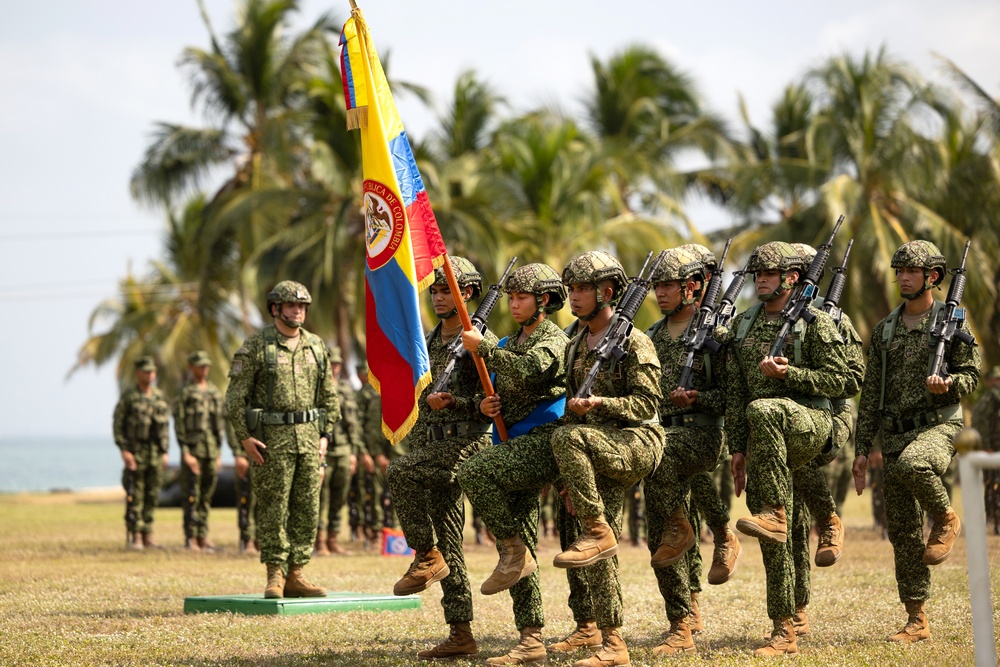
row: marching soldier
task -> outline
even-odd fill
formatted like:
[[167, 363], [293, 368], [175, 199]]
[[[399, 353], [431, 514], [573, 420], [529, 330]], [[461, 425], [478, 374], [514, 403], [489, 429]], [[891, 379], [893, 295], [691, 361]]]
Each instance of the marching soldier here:
[[177, 438], [181, 451], [180, 484], [184, 501], [184, 519], [185, 547], [191, 550], [214, 551], [215, 547], [208, 539], [208, 519], [213, 495], [216, 487], [221, 459], [225, 407], [222, 393], [208, 379], [211, 362], [206, 351], [196, 351], [187, 357], [191, 381], [183, 386], [174, 404], [174, 421]]
[[[903, 628], [889, 637], [887, 641], [909, 643], [929, 639], [930, 631], [924, 605], [930, 594], [930, 567], [948, 558], [961, 528], [959, 518], [952, 508], [942, 480], [954, 453], [952, 439], [964, 427], [960, 399], [976, 389], [982, 357], [966, 320], [960, 324], [970, 343], [954, 338], [945, 350], [946, 376], [927, 375], [935, 345], [930, 334], [945, 305], [933, 297], [932, 289], [942, 283], [946, 270], [946, 260], [938, 248], [929, 241], [917, 240], [902, 244], [891, 260], [904, 302], [874, 327], [868, 352], [867, 371], [861, 396], [853, 473], [858, 494], [864, 490], [867, 458], [876, 437], [881, 431], [885, 506], [889, 539], [893, 547], [898, 594], [909, 616]], [[923, 526], [924, 511], [931, 515], [932, 529], [925, 545]]]
[[129, 514], [136, 517], [131, 545], [133, 549], [154, 548], [160, 546], [152, 541], [152, 528], [164, 469], [167, 465], [170, 409], [160, 390], [155, 386], [156, 366], [152, 356], [142, 356], [134, 362], [135, 386], [128, 389], [121, 396], [114, 410], [113, 427], [114, 439], [124, 461], [123, 485], [128, 491], [131, 485], [133, 492]]
[[279, 282], [267, 296], [267, 309], [274, 322], [247, 338], [234, 355], [226, 399], [229, 420], [252, 465], [251, 482], [258, 502], [256, 519], [261, 561], [267, 569], [266, 598], [325, 596], [326, 590], [307, 581], [302, 570], [310, 560], [319, 514], [320, 465], [328, 445], [325, 425], [340, 421], [340, 410], [323, 340], [302, 328], [312, 299], [304, 285], [288, 280]]

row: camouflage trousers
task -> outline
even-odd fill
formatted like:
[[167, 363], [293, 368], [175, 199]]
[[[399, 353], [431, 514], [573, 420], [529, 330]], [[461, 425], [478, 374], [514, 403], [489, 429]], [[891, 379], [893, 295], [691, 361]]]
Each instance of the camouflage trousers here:
[[260, 549], [260, 563], [305, 564], [310, 560], [319, 517], [320, 473], [318, 454], [275, 451], [268, 449], [262, 467], [251, 461], [251, 482], [256, 501], [256, 531]]
[[[832, 429], [832, 420], [828, 411], [806, 407], [789, 398], [754, 399], [747, 407], [749, 438], [747, 444], [747, 505], [751, 513], [758, 514], [767, 506], [784, 508], [788, 517], [794, 514], [793, 472], [815, 458], [826, 444]], [[794, 594], [795, 578], [791, 531], [792, 520], [788, 520], [788, 538], [786, 542], [771, 544], [761, 541], [760, 545], [766, 576], [768, 617], [774, 620], [793, 616], [795, 603]]]
[[926, 601], [930, 594], [930, 570], [922, 561], [924, 547], [924, 512], [934, 515], [944, 512], [951, 506], [941, 478], [945, 473], [954, 454], [952, 440], [962, 427], [960, 422], [949, 422], [937, 426], [919, 429], [902, 434], [885, 436], [883, 441], [884, 479], [884, 492], [888, 537], [893, 547], [897, 587], [900, 601]]
[[[359, 526], [370, 530], [374, 533], [379, 533], [383, 526], [385, 513], [382, 501], [385, 484], [384, 476], [377, 464], [374, 473], [369, 473], [359, 465], [357, 471], [351, 480], [351, 489], [350, 496], [354, 498], [354, 504], [350, 508], [351, 527]], [[355, 511], [358, 515], [355, 520]]]
[[[161, 488], [163, 475], [162, 458], [157, 449], [151, 446], [140, 446], [133, 453], [137, 468], [134, 474], [134, 489], [133, 498], [130, 508], [136, 517], [135, 533], [151, 533], [154, 520], [154, 513], [158, 506], [159, 493]], [[123, 488], [127, 488], [128, 471], [124, 471], [122, 479]]]
[[[730, 523], [730, 508], [734, 494], [733, 479], [728, 454], [723, 447], [722, 456], [714, 471], [699, 473], [690, 478], [690, 500], [688, 508], [688, 515], [696, 536], [700, 536], [703, 523], [715, 532]], [[701, 580], [703, 565], [699, 539], [686, 554], [690, 592], [702, 591]]]
[[390, 462], [387, 478], [397, 516], [409, 546], [419, 553], [428, 551], [436, 545], [452, 572], [441, 582], [443, 594], [442, 605], [446, 622], [450, 624], [473, 621], [472, 597], [462, 545], [465, 516], [464, 500], [456, 475], [459, 468], [471, 457], [489, 444], [491, 436], [483, 435], [474, 439], [462, 438], [449, 438], [433, 441], [424, 438], [411, 440], [411, 451]]
[[853, 482], [852, 466], [855, 455], [855, 445], [853, 437], [853, 429], [854, 417], [849, 404], [845, 410], [833, 413], [833, 438], [837, 440], [839, 447], [837, 458], [824, 468], [825, 474], [835, 505], [839, 515]]
[[[563, 425], [553, 433], [552, 450], [577, 515], [581, 522], [604, 515], [617, 539], [621, 536], [624, 492], [641, 479], [649, 475], [659, 461], [663, 446], [662, 429], [658, 424], [622, 429], [608, 425], [581, 425]], [[618, 571], [618, 558], [614, 556], [585, 568], [598, 627], [619, 627], [623, 626], [621, 589]]]
[[182, 462], [180, 468], [180, 487], [181, 487], [184, 518], [184, 533], [186, 538], [205, 538], [208, 534], [208, 519], [210, 511], [212, 498], [216, 488], [218, 477], [218, 458], [206, 458], [198, 457], [199, 474], [192, 473], [189, 467]]
[[[593, 566], [583, 568], [573, 568], [565, 570], [569, 589], [569, 594], [567, 603], [573, 615], [573, 619], [578, 623], [596, 620], [587, 571]], [[566, 551], [582, 534], [581, 526], [576, 516], [570, 514], [566, 506], [565, 499], [561, 497], [555, 489], [563, 487], [561, 481], [554, 483], [552, 493], [556, 495], [556, 515], [555, 519], [559, 537], [561, 550]]]
[[[714, 470], [723, 453], [723, 433], [721, 429], [709, 427], [667, 427], [665, 432], [663, 457], [655, 471], [644, 480], [648, 531], [648, 546], [651, 553], [656, 551], [662, 539], [665, 524], [678, 507], [684, 507], [686, 515], [689, 508], [688, 496], [693, 478], [702, 474], [707, 475]], [[673, 565], [654, 570], [660, 592], [664, 600], [667, 618], [672, 621], [687, 617], [691, 613], [689, 557], [684, 557]], [[692, 549], [699, 548], [698, 539]]]
[[836, 508], [823, 467], [818, 466], [815, 461], [811, 461], [793, 472], [793, 480], [794, 498], [790, 517], [791, 521], [791, 539], [795, 578], [795, 590], [794, 595], [796, 607], [809, 605], [811, 588], [810, 536], [812, 525], [812, 519], [830, 517], [836, 513]]
[[349, 491], [351, 478], [350, 469], [350, 456], [346, 454], [342, 455], [332, 455], [326, 454], [325, 461], [327, 465], [323, 476], [320, 492], [318, 520], [318, 527], [322, 529], [324, 520], [329, 535], [334, 537], [338, 536], [340, 531], [342, 511], [346, 504]]
[[[487, 448], [471, 457], [458, 471], [458, 481], [473, 507], [479, 511], [485, 524], [499, 541], [519, 536], [533, 557], [537, 557], [538, 525], [540, 506], [539, 491], [558, 477], [558, 471], [551, 447], [551, 436], [556, 426], [552, 424], [539, 426], [525, 434]], [[509, 588], [512, 599], [514, 618], [517, 629], [544, 626], [544, 616], [538, 570]]]
[[[249, 486], [249, 491], [247, 495], [247, 519], [245, 527], [240, 526], [239, 515], [239, 503], [241, 502], [239, 496], [239, 491], [237, 488], [237, 525], [240, 535], [240, 540], [244, 542], [248, 542], [255, 539], [256, 531], [256, 496], [253, 492], [252, 480]], [[248, 468], [248, 475], [252, 475], [253, 466]], [[237, 486], [240, 482], [237, 479]]]

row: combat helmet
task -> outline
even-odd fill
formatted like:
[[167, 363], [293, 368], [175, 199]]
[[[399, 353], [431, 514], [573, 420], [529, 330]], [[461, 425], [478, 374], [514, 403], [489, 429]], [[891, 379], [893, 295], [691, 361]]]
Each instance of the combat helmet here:
[[563, 270], [561, 278], [564, 285], [581, 284], [593, 284], [597, 286], [601, 281], [610, 280], [616, 283], [616, 287], [610, 300], [605, 302], [600, 290], [596, 290], [597, 294], [597, 301], [594, 311], [588, 315], [581, 318], [587, 321], [593, 319], [602, 308], [608, 306], [614, 306], [622, 295], [629, 281], [619, 260], [609, 253], [602, 251], [589, 251], [576, 256]]
[[789, 243], [799, 255], [802, 260], [803, 268], [807, 267], [811, 264], [817, 253], [817, 250], [813, 246], [799, 242]]
[[[530, 293], [536, 296], [536, 312], [526, 324], [531, 325], [538, 317], [538, 311], [543, 310], [547, 313], [554, 313], [562, 308], [567, 297], [567, 290], [559, 275], [551, 266], [540, 263], [533, 263], [518, 268], [507, 279], [502, 289], [508, 294], [515, 292]], [[548, 304], [543, 307], [541, 297], [546, 294], [550, 295]]]
[[327, 346], [328, 362], [332, 364], [336, 363], [343, 364], [343, 356], [340, 347], [335, 342]]
[[718, 260], [714, 252], [707, 247], [703, 245], [695, 243], [689, 243], [679, 246], [680, 249], [690, 252], [699, 257], [705, 269], [709, 273], [714, 273], [718, 268]]
[[267, 295], [266, 300], [268, 313], [275, 317], [280, 319], [287, 326], [293, 328], [297, 328], [301, 327], [301, 322], [286, 319], [280, 316], [280, 308], [277, 316], [273, 315], [272, 306], [287, 303], [302, 303], [308, 306], [312, 300], [309, 292], [304, 285], [295, 281], [287, 280], [278, 282]]
[[[476, 299], [482, 292], [482, 286], [483, 280], [481, 275], [474, 266], [471, 261], [462, 257], [449, 255], [449, 260], [458, 285], [460, 289], [470, 285], [473, 287], [471, 299]], [[443, 267], [437, 267], [434, 272], [434, 284], [443, 285], [447, 285], [446, 275]]]
[[[902, 294], [903, 299], [914, 299], [920, 296], [926, 290], [938, 285], [942, 282], [947, 271], [945, 258], [938, 247], [934, 244], [925, 240], [915, 240], [906, 243], [899, 247], [891, 258], [891, 268], [895, 269], [910, 268], [920, 268], [924, 270], [925, 279], [923, 287], [914, 294]], [[930, 278], [931, 271], [935, 269], [939, 271], [937, 280], [932, 282]]]
[[777, 297], [781, 291], [791, 289], [793, 285], [786, 280], [788, 271], [795, 270], [801, 273], [804, 269], [804, 263], [803, 259], [795, 248], [787, 242], [776, 241], [763, 244], [757, 247], [751, 255], [747, 265], [747, 272], [756, 274], [763, 271], [772, 270], [780, 271], [781, 281], [777, 289], [770, 294], [757, 296], [762, 301], [769, 301]]
[[[705, 268], [701, 259], [702, 253], [692, 251], [682, 246], [667, 250], [662, 262], [650, 278], [652, 284], [676, 281], [683, 283], [690, 280], [703, 284], [705, 276]], [[667, 316], [675, 314], [685, 306], [697, 301], [700, 295], [701, 289], [699, 286], [689, 298], [683, 291], [681, 300], [677, 307], [669, 312], [662, 312]]]

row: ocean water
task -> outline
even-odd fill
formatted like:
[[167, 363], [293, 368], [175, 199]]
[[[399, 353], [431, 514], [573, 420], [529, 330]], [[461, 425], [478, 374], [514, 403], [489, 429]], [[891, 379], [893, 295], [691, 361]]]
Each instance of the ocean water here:
[[[32, 491], [49, 491], [55, 489], [79, 490], [89, 488], [114, 487], [120, 485], [123, 466], [120, 454], [110, 434], [106, 436], [90, 436], [64, 437], [52, 436], [8, 437], [0, 438], [0, 493]], [[176, 443], [172, 442], [169, 454], [171, 463], [176, 465], [180, 456]], [[228, 446], [223, 446], [223, 463], [232, 463], [232, 458]]]

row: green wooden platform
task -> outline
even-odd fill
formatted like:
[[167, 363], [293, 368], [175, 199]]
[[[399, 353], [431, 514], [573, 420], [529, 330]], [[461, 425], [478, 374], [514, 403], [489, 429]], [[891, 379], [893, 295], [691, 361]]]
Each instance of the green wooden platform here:
[[192, 596], [184, 598], [184, 613], [208, 613], [229, 612], [247, 615], [289, 615], [357, 611], [395, 611], [421, 608], [421, 600], [417, 595], [401, 596], [344, 592], [329, 592], [326, 597], [310, 598], [289, 598], [265, 599], [261, 594], [250, 594], [219, 596]]

